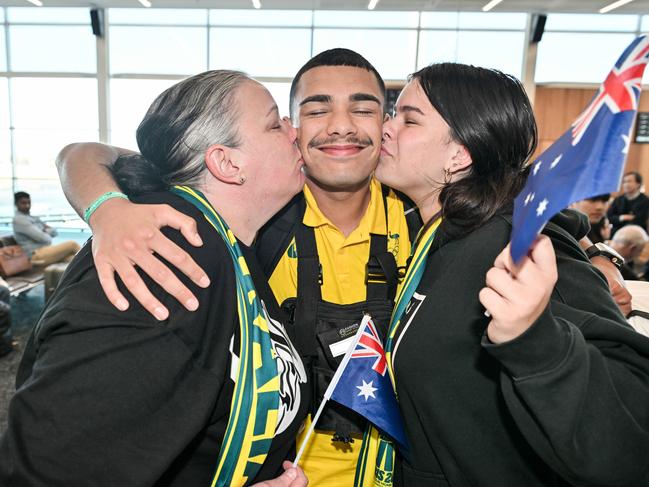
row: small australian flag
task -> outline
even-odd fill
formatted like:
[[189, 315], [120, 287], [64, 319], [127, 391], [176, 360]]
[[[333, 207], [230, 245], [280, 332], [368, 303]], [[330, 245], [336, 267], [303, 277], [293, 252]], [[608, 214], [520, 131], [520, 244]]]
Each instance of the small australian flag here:
[[352, 344], [340, 364], [328, 389], [332, 399], [357, 412], [403, 446], [407, 446], [406, 436], [396, 397], [387, 369], [387, 363], [383, 347], [375, 326], [370, 317], [366, 315], [363, 319]]

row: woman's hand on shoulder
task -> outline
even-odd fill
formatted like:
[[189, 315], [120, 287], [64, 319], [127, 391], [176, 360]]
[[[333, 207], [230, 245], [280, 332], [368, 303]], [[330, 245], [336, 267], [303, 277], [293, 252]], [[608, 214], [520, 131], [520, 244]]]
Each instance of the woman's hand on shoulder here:
[[509, 244], [496, 258], [493, 266], [486, 274], [486, 287], [479, 292], [479, 299], [492, 318], [486, 331], [490, 341], [497, 344], [512, 340], [524, 333], [540, 316], [548, 304], [557, 279], [556, 259], [552, 243], [548, 237], [541, 235], [533, 244], [528, 255], [516, 267], [511, 259]]
[[306, 487], [308, 484], [308, 480], [302, 469], [299, 466], [293, 467], [291, 463], [286, 461], [282, 464], [285, 470], [282, 475], [274, 479], [255, 484], [251, 487]]
[[114, 198], [105, 202], [95, 211], [90, 219], [90, 223], [93, 233], [92, 251], [101, 286], [111, 303], [120, 310], [127, 310], [129, 303], [117, 287], [114, 275], [116, 271], [126, 287], [148, 312], [160, 320], [165, 320], [170, 312], [155, 298], [136, 271], [135, 266], [139, 267], [188, 309], [192, 311], [198, 308], [198, 301], [193, 294], [166, 265], [153, 255], [154, 252], [170, 262], [199, 286], [208, 287], [209, 279], [205, 273], [184, 250], [168, 239], [160, 230], [165, 225], [179, 230], [186, 239], [194, 246], [202, 246], [202, 241], [197, 232], [196, 222], [190, 217], [179, 212], [167, 205], [145, 205], [135, 204], [120, 198]]

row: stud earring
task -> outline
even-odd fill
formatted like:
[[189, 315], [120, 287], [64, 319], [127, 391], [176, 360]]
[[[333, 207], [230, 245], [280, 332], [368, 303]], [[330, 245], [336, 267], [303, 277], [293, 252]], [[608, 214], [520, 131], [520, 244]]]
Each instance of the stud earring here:
[[241, 185], [245, 183], [246, 179], [244, 176], [242, 176], [239, 178], [239, 182]]

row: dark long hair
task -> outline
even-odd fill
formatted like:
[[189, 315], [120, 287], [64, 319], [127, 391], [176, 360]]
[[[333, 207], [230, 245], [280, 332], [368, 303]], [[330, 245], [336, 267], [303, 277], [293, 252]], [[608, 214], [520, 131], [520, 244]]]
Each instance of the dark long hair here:
[[509, 205], [524, 186], [527, 175], [526, 164], [537, 146], [537, 130], [532, 107], [521, 83], [514, 77], [495, 70], [454, 63], [432, 64], [411, 75], [410, 79], [418, 80], [432, 105], [448, 124], [453, 140], [463, 145], [471, 155], [472, 163], [461, 178], [443, 187], [439, 195], [445, 233], [452, 238], [461, 237], [482, 225], [500, 210]]
[[111, 170], [120, 188], [130, 196], [149, 192], [166, 190], [176, 184], [198, 186], [205, 168], [204, 153], [209, 146], [217, 143], [236, 148], [239, 144], [237, 111], [234, 94], [242, 83], [251, 79], [241, 72], [225, 70], [214, 70], [205, 72], [186, 79], [167, 89], [154, 100], [137, 129], [136, 136], [141, 155], [121, 156], [115, 163]]

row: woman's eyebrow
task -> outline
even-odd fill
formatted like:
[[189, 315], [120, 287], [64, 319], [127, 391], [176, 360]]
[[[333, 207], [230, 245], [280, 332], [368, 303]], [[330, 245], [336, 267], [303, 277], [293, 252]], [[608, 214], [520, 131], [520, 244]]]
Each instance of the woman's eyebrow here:
[[417, 107], [408, 105], [405, 105], [397, 107], [397, 111], [400, 112], [406, 112], [404, 113], [414, 112], [419, 114], [423, 116], [425, 116], [424, 112], [420, 109]]

